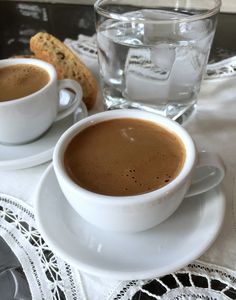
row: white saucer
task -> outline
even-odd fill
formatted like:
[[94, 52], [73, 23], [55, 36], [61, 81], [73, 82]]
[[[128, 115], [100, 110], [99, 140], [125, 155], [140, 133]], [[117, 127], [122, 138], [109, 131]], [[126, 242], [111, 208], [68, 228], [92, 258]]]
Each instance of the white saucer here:
[[72, 113], [67, 117], [59, 121], [55, 122], [52, 126], [43, 136], [36, 140], [30, 143], [22, 145], [4, 145], [0, 144], [0, 170], [11, 170], [22, 169], [35, 166], [46, 162], [51, 160], [54, 147], [61, 134], [74, 123], [74, 114]]
[[225, 208], [225, 197], [221, 190], [217, 188], [198, 196], [186, 198], [176, 213], [163, 223], [152, 229], [144, 232], [132, 234], [122, 234], [103, 231], [89, 224], [80, 217], [67, 202], [60, 189], [51, 164], [44, 174], [39, 185], [35, 196], [36, 212], [36, 220], [39, 230], [51, 249], [60, 257], [72, 265], [83, 271], [97, 276], [123, 280], [145, 279], [164, 275], [179, 269], [202, 255], [215, 239], [221, 227], [223, 221]]

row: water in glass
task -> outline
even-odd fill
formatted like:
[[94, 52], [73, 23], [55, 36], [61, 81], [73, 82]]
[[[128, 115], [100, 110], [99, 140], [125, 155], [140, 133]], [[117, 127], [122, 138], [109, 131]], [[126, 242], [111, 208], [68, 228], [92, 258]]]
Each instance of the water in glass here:
[[[127, 108], [137, 108], [149, 111], [157, 112], [176, 120], [181, 115], [186, 112], [190, 113], [193, 109], [196, 101], [204, 71], [205, 66], [208, 58], [214, 33], [214, 22], [210, 19], [204, 19], [192, 21], [182, 20], [187, 14], [160, 10], [143, 9], [122, 14], [125, 17], [132, 18], [134, 21], [116, 20], [107, 19], [100, 25], [97, 31], [98, 52], [100, 65], [101, 82], [106, 109]], [[136, 22], [135, 20], [143, 18], [155, 21], [158, 20], [158, 23], [152, 22]]]

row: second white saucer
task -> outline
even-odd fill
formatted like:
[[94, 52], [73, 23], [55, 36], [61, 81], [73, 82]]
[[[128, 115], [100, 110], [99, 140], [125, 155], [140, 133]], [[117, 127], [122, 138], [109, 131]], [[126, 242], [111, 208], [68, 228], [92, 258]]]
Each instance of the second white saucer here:
[[[4, 145], [0, 144], [0, 170], [11, 170], [22, 169], [35, 166], [46, 162], [51, 160], [54, 147], [59, 138], [65, 130], [72, 126], [75, 120], [75, 116], [73, 112], [67, 117], [59, 121], [55, 122], [52, 126], [43, 136], [36, 140], [30, 143], [22, 145], [13, 145], [15, 146], [8, 145]], [[76, 115], [81, 115], [78, 111]]]
[[85, 272], [98, 276], [122, 280], [146, 279], [164, 275], [182, 268], [203, 254], [215, 239], [221, 227], [223, 221], [225, 208], [225, 197], [221, 190], [217, 188], [197, 196], [185, 199], [179, 208], [171, 217], [161, 224], [147, 231], [130, 234], [124, 234], [105, 231], [92, 226], [81, 218], [68, 203], [60, 189], [52, 166], [48, 167], [41, 179], [35, 195], [35, 215], [38, 228], [46, 242], [57, 255], [74, 266]]

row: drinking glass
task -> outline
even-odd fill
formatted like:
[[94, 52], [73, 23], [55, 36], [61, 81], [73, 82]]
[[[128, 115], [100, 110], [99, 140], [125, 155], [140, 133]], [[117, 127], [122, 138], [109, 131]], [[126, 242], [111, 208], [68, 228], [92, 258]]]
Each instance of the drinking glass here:
[[105, 109], [109, 110], [121, 108], [134, 108], [158, 113], [183, 123], [195, 109], [202, 80], [209, 55], [216, 27], [217, 19], [221, 4], [220, 0], [115, 0], [96, 0], [95, 7], [98, 53], [101, 83]]

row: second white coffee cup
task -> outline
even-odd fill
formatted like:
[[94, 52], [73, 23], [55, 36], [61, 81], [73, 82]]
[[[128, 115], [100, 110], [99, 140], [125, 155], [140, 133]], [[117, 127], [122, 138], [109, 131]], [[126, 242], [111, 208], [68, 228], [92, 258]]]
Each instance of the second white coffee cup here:
[[[34, 65], [43, 69], [49, 74], [49, 82], [43, 87], [37, 91], [27, 96], [17, 99], [4, 102], [0, 102], [0, 143], [9, 144], [21, 144], [30, 142], [41, 136], [43, 133], [47, 131], [54, 122], [66, 117], [74, 111], [80, 105], [85, 115], [87, 115], [86, 107], [82, 102], [82, 95], [83, 95], [81, 87], [76, 81], [68, 79], [62, 80], [58, 80], [55, 68], [49, 63], [37, 59], [12, 58], [8, 59], [0, 60], [0, 68], [8, 67], [13, 65], [26, 64]], [[65, 107], [61, 107], [60, 102], [59, 91], [66, 88], [72, 90], [75, 94], [74, 101]]]

